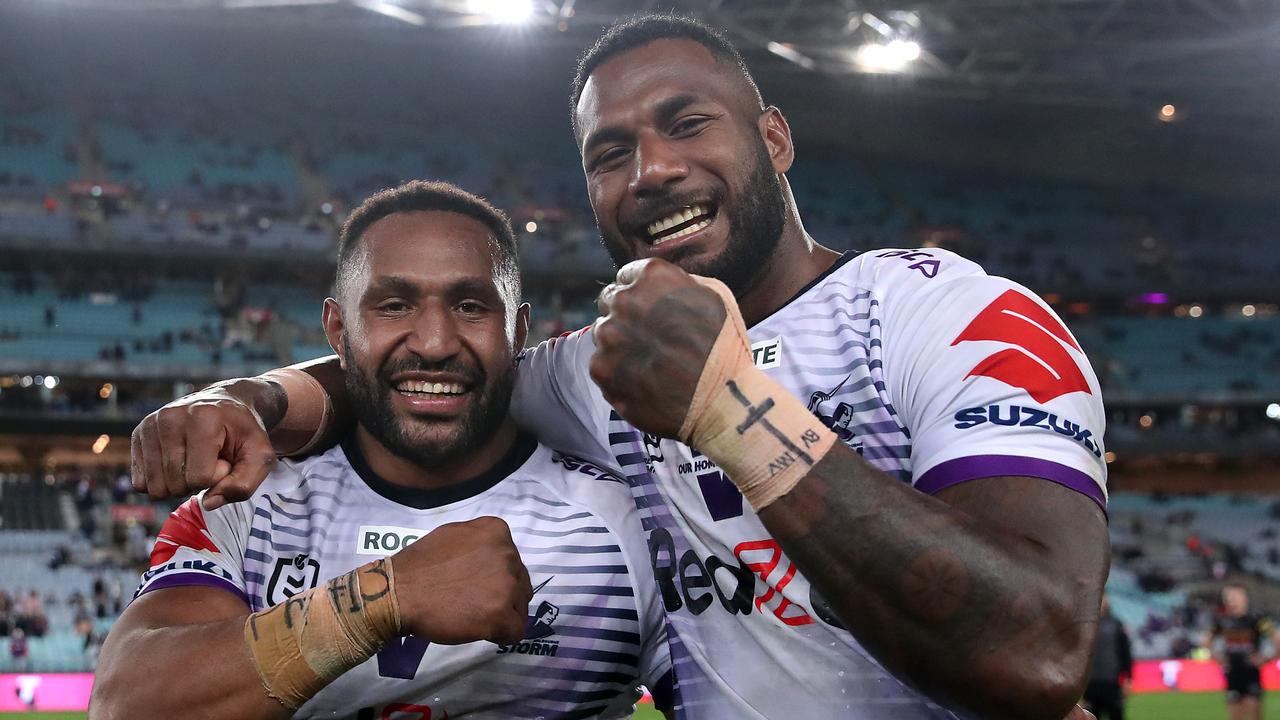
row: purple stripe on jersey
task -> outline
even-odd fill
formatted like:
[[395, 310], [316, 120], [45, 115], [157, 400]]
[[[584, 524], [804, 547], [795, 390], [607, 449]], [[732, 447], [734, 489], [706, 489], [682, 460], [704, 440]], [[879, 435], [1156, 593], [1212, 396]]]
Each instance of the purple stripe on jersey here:
[[229, 591], [249, 604], [249, 599], [243, 591], [230, 581], [202, 572], [188, 572], [164, 575], [146, 587], [138, 596], [157, 590], [174, 587], [197, 586], [215, 587]]
[[1051, 481], [1082, 493], [1097, 503], [1102, 510], [1106, 513], [1106, 502], [1101, 490], [1091, 476], [1077, 469], [1054, 462], [1037, 458], [1003, 455], [981, 455], [953, 459], [940, 464], [923, 474], [915, 484], [916, 489], [932, 496], [946, 488], [975, 479], [1005, 476], [1022, 476], [1035, 477]]

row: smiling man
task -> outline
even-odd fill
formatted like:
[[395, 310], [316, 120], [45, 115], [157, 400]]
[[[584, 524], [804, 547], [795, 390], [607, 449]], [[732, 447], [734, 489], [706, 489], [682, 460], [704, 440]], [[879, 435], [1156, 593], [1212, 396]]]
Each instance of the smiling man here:
[[636, 511], [624, 483], [591, 465], [548, 449], [517, 429], [508, 414], [517, 353], [527, 334], [529, 306], [522, 304], [514, 238], [506, 217], [479, 198], [446, 184], [417, 182], [375, 195], [353, 212], [342, 232], [334, 297], [324, 301], [324, 326], [331, 346], [337, 351], [358, 425], [329, 452], [276, 468], [249, 501], [208, 510], [193, 497], [164, 524], [137, 597], [113, 629], [101, 657], [90, 717], [135, 719], [189, 717], [194, 707], [202, 718], [420, 718], [628, 717], [642, 681], [661, 699], [670, 667], [663, 620]]
[[[555, 444], [623, 469], [642, 515], [649, 551], [671, 630], [681, 714], [698, 718], [865, 718], [869, 720], [970, 717], [1057, 720], [1071, 712], [1083, 689], [1108, 559], [1102, 405], [1098, 384], [1080, 347], [1048, 306], [1027, 290], [947, 251], [902, 249], [840, 255], [817, 244], [805, 231], [785, 176], [796, 158], [789, 127], [779, 109], [765, 105], [739, 54], [719, 33], [695, 21], [658, 14], [613, 25], [583, 57], [572, 91], [573, 124], [599, 232], [621, 271], [602, 295], [600, 321], [525, 353], [512, 405], [517, 421]], [[268, 437], [251, 419], [251, 405], [264, 412], [281, 451], [314, 443], [322, 397], [294, 379], [285, 385], [269, 380], [235, 382], [213, 391], [222, 404], [186, 421], [192, 400], [175, 402], [168, 422], [155, 415], [150, 430], [205, 441], [241, 470], [227, 478], [181, 471], [182, 453], [154, 452], [137, 443], [137, 483], [158, 494], [204, 487], [233, 500], [251, 490]], [[334, 392], [331, 363], [305, 369]]]

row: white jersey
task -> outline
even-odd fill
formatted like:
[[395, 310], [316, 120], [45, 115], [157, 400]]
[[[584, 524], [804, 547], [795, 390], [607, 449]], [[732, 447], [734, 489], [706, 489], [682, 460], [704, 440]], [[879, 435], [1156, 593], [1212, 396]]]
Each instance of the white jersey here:
[[[827, 273], [749, 331], [755, 364], [796, 396], [873, 466], [929, 495], [968, 480], [997, 476], [1031, 476], [1073, 488], [1105, 507], [1104, 416], [1098, 383], [1076, 341], [1044, 303], [1014, 282], [986, 275], [976, 264], [943, 250], [889, 250], [845, 255]], [[844, 630], [735, 488], [710, 460], [678, 442], [644, 435], [614, 414], [587, 373], [594, 345], [588, 328], [545, 343], [525, 353], [513, 410], [522, 426], [540, 428], [546, 441], [621, 469], [631, 486], [647, 534], [650, 557], [668, 616], [677, 687], [677, 711], [689, 718], [863, 718], [881, 720], [956, 717], [890, 675]]]
[[392, 485], [372, 472], [353, 441], [299, 462], [282, 461], [248, 501], [205, 512], [194, 497], [173, 513], [164, 525], [137, 594], [174, 586], [203, 585], [224, 588], [243, 599], [256, 612], [378, 558], [388, 556], [441, 525], [490, 515], [505, 519], [535, 587], [525, 639], [514, 646], [480, 642], [444, 647], [409, 635], [386, 646], [378, 655], [344, 674], [299, 709], [296, 718], [548, 718], [629, 717], [641, 683], [657, 684], [670, 672], [663, 613], [655, 592], [640, 523], [625, 482], [594, 466], [536, 444], [525, 436], [489, 473], [465, 483], [429, 492]]

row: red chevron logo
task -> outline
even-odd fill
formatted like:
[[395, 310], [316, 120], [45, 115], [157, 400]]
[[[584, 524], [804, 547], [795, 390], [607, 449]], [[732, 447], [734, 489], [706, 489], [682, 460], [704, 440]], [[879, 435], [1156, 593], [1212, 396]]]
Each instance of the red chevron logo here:
[[1026, 391], [1038, 402], [1044, 403], [1065, 394], [1080, 391], [1091, 393], [1088, 383], [1077, 363], [1064, 346], [1081, 350], [1059, 320], [1027, 296], [1010, 288], [979, 313], [950, 345], [971, 341], [994, 341], [1015, 346], [994, 353], [976, 365], [966, 377], [983, 376], [992, 378]]
[[171, 513], [162, 527], [152, 551], [150, 562], [153, 567], [169, 561], [181, 546], [216, 553], [220, 551], [209, 536], [201, 507], [194, 496]]

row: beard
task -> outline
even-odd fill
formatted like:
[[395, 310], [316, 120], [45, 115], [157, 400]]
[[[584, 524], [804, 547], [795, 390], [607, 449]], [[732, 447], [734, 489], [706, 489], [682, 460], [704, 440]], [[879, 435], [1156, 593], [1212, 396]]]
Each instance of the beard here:
[[[500, 375], [489, 378], [482, 368], [453, 360], [440, 363], [430, 363], [415, 357], [388, 361], [375, 371], [365, 372], [355, 361], [348, 341], [344, 336], [343, 343], [347, 359], [344, 382], [358, 421], [373, 438], [393, 454], [422, 467], [438, 467], [455, 461], [472, 453], [492, 437], [506, 418], [515, 381], [514, 364]], [[455, 426], [445, 435], [423, 427], [429, 423], [444, 425], [445, 422], [399, 415], [392, 404], [391, 393], [395, 391], [390, 380], [395, 374], [408, 371], [456, 373], [468, 379], [470, 402], [460, 417], [447, 422]]]
[[[747, 181], [738, 197], [731, 203], [726, 203], [723, 190], [711, 199], [729, 222], [729, 239], [724, 248], [715, 256], [701, 260], [693, 259], [697, 248], [690, 248], [673, 254], [668, 258], [688, 273], [720, 279], [737, 297], [750, 289], [768, 265], [768, 260], [780, 242], [785, 223], [786, 205], [782, 186], [763, 141], [756, 136], [754, 159]], [[615, 265], [619, 267], [634, 259], [628, 251], [628, 244], [618, 237], [604, 243]], [[698, 200], [669, 196], [654, 201], [664, 207], [694, 204]]]

